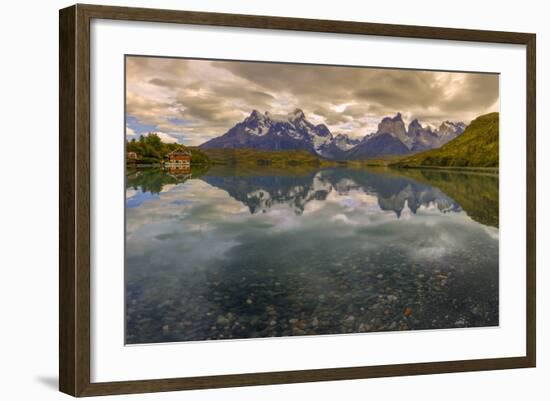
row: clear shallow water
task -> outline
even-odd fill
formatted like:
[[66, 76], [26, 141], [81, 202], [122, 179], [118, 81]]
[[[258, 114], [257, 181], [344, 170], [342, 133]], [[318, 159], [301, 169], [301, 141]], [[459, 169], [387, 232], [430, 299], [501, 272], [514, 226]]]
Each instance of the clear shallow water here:
[[230, 169], [216, 167], [200, 174], [169, 174], [155, 169], [128, 173], [126, 194], [126, 342], [130, 344], [195, 340], [260, 337], [488, 326], [498, 325], [498, 177], [486, 175], [413, 170], [403, 172], [338, 168], [317, 170]]

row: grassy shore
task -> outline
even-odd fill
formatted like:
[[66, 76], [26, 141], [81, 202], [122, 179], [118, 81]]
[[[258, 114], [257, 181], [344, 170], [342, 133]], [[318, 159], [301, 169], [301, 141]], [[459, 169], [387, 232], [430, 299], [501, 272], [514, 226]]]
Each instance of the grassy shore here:
[[389, 165], [388, 167], [398, 170], [405, 169], [437, 170], [442, 171], [457, 172], [482, 173], [492, 175], [498, 175], [499, 171], [499, 167], [482, 167], [460, 166], [441, 166], [425, 165], [409, 166]]

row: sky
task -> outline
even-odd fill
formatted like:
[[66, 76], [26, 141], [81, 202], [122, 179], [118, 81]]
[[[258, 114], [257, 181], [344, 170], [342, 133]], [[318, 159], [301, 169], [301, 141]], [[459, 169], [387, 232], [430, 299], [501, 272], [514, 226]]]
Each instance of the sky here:
[[375, 131], [382, 118], [401, 112], [406, 123], [416, 118], [423, 124], [437, 128], [444, 120], [468, 122], [480, 115], [499, 110], [499, 77], [495, 74], [446, 72], [272, 63], [258, 62], [202, 60], [129, 56], [126, 60], [126, 136], [130, 139], [149, 132], [157, 132], [163, 141], [194, 145], [198, 145], [225, 132], [256, 110], [273, 114], [288, 114], [297, 108], [302, 109], [307, 119], [314, 124], [325, 123], [334, 135], [342, 133], [358, 139]]

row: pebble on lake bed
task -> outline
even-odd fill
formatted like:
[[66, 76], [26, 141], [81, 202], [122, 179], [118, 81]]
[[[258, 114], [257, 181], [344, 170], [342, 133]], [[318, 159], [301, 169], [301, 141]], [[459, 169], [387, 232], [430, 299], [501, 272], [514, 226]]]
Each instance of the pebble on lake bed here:
[[398, 299], [398, 297], [394, 295], [388, 295], [387, 298], [388, 301], [391, 302], [396, 302]]

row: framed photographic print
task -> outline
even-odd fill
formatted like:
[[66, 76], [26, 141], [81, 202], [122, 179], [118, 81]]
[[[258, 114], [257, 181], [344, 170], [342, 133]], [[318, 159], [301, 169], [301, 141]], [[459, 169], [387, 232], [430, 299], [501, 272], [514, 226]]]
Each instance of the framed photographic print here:
[[84, 396], [533, 367], [535, 363], [535, 34], [83, 5], [60, 10], [60, 391], [76, 396]]

